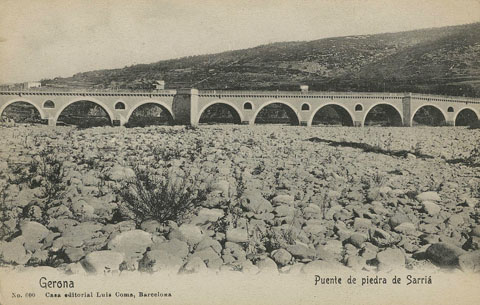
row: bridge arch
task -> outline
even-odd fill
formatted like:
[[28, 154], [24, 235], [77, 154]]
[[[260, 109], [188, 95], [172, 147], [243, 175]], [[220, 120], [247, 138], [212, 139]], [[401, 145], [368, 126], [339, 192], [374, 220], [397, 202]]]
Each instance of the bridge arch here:
[[[457, 125], [457, 120], [459, 115], [464, 111], [469, 111], [473, 112], [476, 116], [477, 120], [480, 120], [480, 117], [479, 112], [474, 109], [470, 107], [467, 106], [462, 108], [455, 114], [455, 118], [454, 116], [453, 121], [456, 127]], [[462, 126], [460, 125], [459, 125], [457, 126]]]
[[444, 110], [443, 110], [439, 107], [433, 104], [429, 103], [421, 105], [414, 110], [411, 115], [410, 122], [410, 126], [414, 125], [413, 124], [413, 120], [418, 111], [422, 108], [427, 107], [432, 107], [437, 110], [441, 113], [443, 117], [443, 121], [446, 122], [447, 118], [447, 115]]
[[172, 110], [169, 106], [169, 105], [164, 102], [156, 100], [144, 100], [134, 106], [136, 107], [131, 107], [127, 114], [126, 118], [126, 122], [128, 122], [129, 121], [131, 116], [135, 110], [136, 110], [140, 107], [146, 104], [156, 104], [162, 107], [167, 110], [169, 115], [174, 119], [174, 118]]
[[350, 110], [343, 106], [337, 103], [326, 103], [328, 104], [324, 104], [318, 107], [313, 111], [311, 116], [308, 122], [308, 126], [311, 126], [313, 122], [313, 120], [316, 114], [323, 108], [327, 106], [337, 106], [344, 110], [349, 115], [351, 122], [352, 126], [351, 124], [352, 127], [354, 123], [354, 116]]
[[299, 125], [300, 123], [300, 118], [298, 112], [299, 111], [296, 111], [294, 106], [288, 102], [280, 100], [272, 100], [267, 102], [257, 109], [257, 110], [252, 117], [252, 122], [255, 123], [259, 113], [268, 106], [274, 104], [281, 104], [289, 108], [291, 111], [295, 116], [295, 120], [296, 120], [295, 124]]
[[370, 106], [365, 112], [362, 121], [362, 126], [365, 126], [366, 120], [371, 111], [376, 107], [381, 106], [379, 107], [383, 106], [392, 107], [389, 109], [391, 109], [395, 110], [396, 114], [398, 114], [400, 118], [400, 121], [398, 122], [399, 126], [402, 126], [403, 124], [403, 120], [404, 120], [402, 111], [396, 106], [395, 105], [390, 103], [381, 102]]
[[83, 97], [81, 98], [77, 98], [73, 100], [70, 101], [61, 107], [57, 112], [55, 116], [55, 121], [59, 121], [58, 120], [63, 111], [69, 106], [75, 103], [85, 101], [94, 103], [101, 107], [107, 114], [111, 124], [115, 118], [115, 117], [112, 111], [107, 105], [100, 101], [94, 98], [88, 97]]
[[[239, 123], [240, 123], [244, 120], [244, 116], [242, 111], [233, 103], [226, 100], [223, 100], [219, 99], [210, 102], [205, 105], [198, 113], [198, 117], [197, 117], [196, 121], [198, 124], [200, 120], [203, 113], [210, 107], [216, 105], [225, 105], [231, 107], [231, 109], [235, 111], [238, 116], [240, 121]], [[246, 102], [244, 105], [248, 104], [253, 105], [249, 102]]]
[[9, 101], [0, 107], [0, 117], [2, 116], [4, 111], [8, 106], [17, 102], [24, 102], [30, 104], [35, 107], [35, 108], [39, 113], [42, 119], [45, 119], [46, 117], [46, 116], [42, 108], [29, 100], [25, 99], [21, 98], [23, 99], [14, 99]]

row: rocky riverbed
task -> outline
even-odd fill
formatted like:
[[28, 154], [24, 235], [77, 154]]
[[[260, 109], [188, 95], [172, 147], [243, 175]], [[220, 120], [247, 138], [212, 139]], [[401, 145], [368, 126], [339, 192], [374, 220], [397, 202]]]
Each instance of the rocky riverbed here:
[[[50, 266], [74, 274], [133, 271], [158, 272], [165, 270], [182, 273], [231, 271], [255, 274], [264, 272], [285, 273], [310, 273], [319, 270], [387, 271], [394, 269], [449, 269], [478, 272], [480, 268], [480, 131], [458, 127], [418, 128], [368, 128], [265, 126], [226, 126], [125, 128], [117, 127], [78, 129], [67, 127], [17, 126], [0, 129], [0, 178], [1, 222], [0, 261], [3, 266]], [[179, 210], [169, 214], [144, 205], [146, 200], [155, 204], [176, 203]], [[158, 180], [148, 180], [145, 175], [156, 176]]]

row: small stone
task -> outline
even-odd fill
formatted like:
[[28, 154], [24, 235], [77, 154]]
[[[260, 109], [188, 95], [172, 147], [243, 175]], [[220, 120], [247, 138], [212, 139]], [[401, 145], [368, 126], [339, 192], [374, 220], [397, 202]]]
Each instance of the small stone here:
[[193, 218], [191, 222], [192, 224], [201, 225], [215, 222], [220, 218], [224, 216], [224, 214], [223, 210], [219, 209], [202, 208], [198, 211], [197, 215]]
[[412, 234], [416, 232], [416, 229], [414, 224], [410, 222], [405, 222], [395, 227], [394, 230], [396, 232], [406, 234]]
[[135, 178], [136, 176], [135, 172], [131, 168], [125, 167], [119, 165], [115, 165], [115, 166], [111, 168], [109, 176], [111, 180], [118, 181], [124, 180], [127, 179]]
[[421, 202], [426, 201], [440, 201], [441, 199], [437, 192], [429, 191], [428, 192], [424, 192], [418, 195], [417, 195], [416, 199]]
[[140, 228], [144, 231], [148, 232], [149, 233], [153, 233], [160, 232], [163, 227], [158, 221], [154, 220], [146, 220], [141, 223]]
[[256, 214], [260, 214], [273, 211], [273, 207], [269, 201], [265, 199], [259, 191], [246, 191], [242, 196], [240, 200], [241, 205], [248, 211], [252, 212]]
[[288, 245], [286, 249], [290, 254], [299, 259], [304, 259], [311, 258], [315, 257], [315, 252], [314, 250], [309, 248], [305, 245], [301, 244], [296, 244], [294, 245]]
[[423, 201], [422, 204], [424, 211], [433, 216], [438, 215], [441, 210], [440, 206], [435, 203], [431, 201]]
[[227, 241], [237, 243], [244, 243], [248, 242], [249, 239], [247, 230], [246, 229], [238, 228], [231, 228], [227, 230], [226, 235]]
[[369, 228], [372, 226], [372, 221], [369, 219], [356, 217], [354, 221], [354, 225], [353, 225], [356, 230], [368, 229]]
[[403, 223], [410, 222], [412, 221], [404, 214], [402, 213], [396, 213], [394, 216], [389, 219], [390, 226], [393, 228], [394, 228]]
[[367, 236], [363, 234], [357, 233], [355, 233], [350, 236], [349, 241], [351, 244], [358, 248], [361, 248], [363, 244], [367, 239]]
[[190, 245], [194, 245], [199, 243], [204, 237], [201, 230], [198, 226], [190, 224], [182, 224], [178, 229], [180, 232], [184, 237], [186, 242]]
[[279, 249], [272, 252], [272, 257], [275, 262], [280, 265], [283, 266], [287, 265], [291, 260], [292, 258], [292, 256], [287, 250], [283, 249]]
[[215, 192], [216, 191], [221, 193], [225, 195], [223, 196], [227, 196], [229, 195], [229, 191], [230, 185], [228, 181], [224, 180], [219, 180], [212, 185], [211, 190]]
[[464, 220], [462, 216], [458, 214], [453, 214], [455, 215], [450, 216], [448, 220], [448, 224], [452, 226], [456, 226], [460, 225], [464, 223]]
[[277, 217], [288, 217], [293, 218], [295, 213], [295, 208], [291, 206], [284, 205], [280, 205], [275, 208], [275, 211], [274, 211]]
[[272, 201], [273, 205], [277, 206], [282, 205], [294, 206], [294, 197], [284, 194], [286, 195], [278, 195], [274, 197]]

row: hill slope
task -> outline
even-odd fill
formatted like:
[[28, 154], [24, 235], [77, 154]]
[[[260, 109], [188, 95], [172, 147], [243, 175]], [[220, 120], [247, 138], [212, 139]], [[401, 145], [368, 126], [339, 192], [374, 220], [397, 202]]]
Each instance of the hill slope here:
[[311, 90], [419, 92], [456, 95], [480, 96], [480, 23], [473, 24], [395, 33], [329, 38], [304, 42], [286, 42], [263, 45], [253, 48], [208, 55], [195, 56], [131, 66], [120, 69], [102, 70], [80, 73], [68, 78], [57, 78], [53, 80], [44, 80], [42, 85], [58, 87], [115, 88], [150, 89], [154, 80], [165, 79], [168, 88], [190, 87], [214, 89], [243, 89], [298, 90], [299, 84], [308, 84]]

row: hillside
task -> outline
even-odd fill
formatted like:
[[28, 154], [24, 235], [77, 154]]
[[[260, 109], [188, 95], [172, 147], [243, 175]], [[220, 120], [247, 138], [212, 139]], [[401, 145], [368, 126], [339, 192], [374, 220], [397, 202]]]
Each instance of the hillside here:
[[208, 55], [194, 56], [126, 67], [121, 69], [100, 70], [76, 74], [72, 77], [41, 81], [44, 86], [63, 87], [138, 89], [150, 89], [154, 80], [165, 79], [168, 88], [190, 87], [214, 89], [231, 89], [298, 90], [299, 84], [308, 84], [311, 90], [419, 92], [455, 95], [480, 96], [480, 23], [465, 25], [410, 31], [406, 32], [331, 38], [302, 42], [285, 42], [263, 45], [253, 48]]

